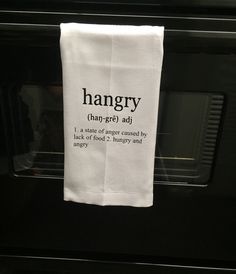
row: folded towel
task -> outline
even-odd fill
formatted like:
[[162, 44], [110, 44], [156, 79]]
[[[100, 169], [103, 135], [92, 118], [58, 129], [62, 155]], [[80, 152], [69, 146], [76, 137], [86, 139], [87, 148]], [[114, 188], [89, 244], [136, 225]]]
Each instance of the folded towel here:
[[61, 37], [60, 42], [63, 73], [64, 119], [65, 153], [64, 194], [64, 200], [99, 205], [121, 205], [141, 207], [147, 207], [153, 205], [153, 177], [160, 80], [163, 54], [163, 27], [102, 25], [69, 23], [61, 25]]

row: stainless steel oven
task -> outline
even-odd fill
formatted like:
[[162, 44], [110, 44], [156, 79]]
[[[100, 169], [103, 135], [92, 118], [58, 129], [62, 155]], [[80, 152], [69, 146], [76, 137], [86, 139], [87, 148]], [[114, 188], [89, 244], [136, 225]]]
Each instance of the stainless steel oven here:
[[[88, 1], [44, 1], [18, 3], [13, 1], [0, 4], [0, 96], [1, 100], [0, 163], [0, 185], [1, 189], [0, 210], [0, 264], [6, 271], [20, 272], [24, 271], [86, 273], [210, 273], [236, 271], [236, 189], [235, 184], [236, 126], [236, 77], [236, 21], [233, 3], [214, 3], [210, 1], [196, 3], [151, 1], [108, 1], [104, 2]], [[154, 180], [154, 206], [147, 209], [123, 207], [103, 207], [63, 202], [63, 170], [64, 166], [62, 81], [59, 42], [59, 26], [60, 22], [75, 22], [113, 24], [152, 25], [165, 25], [164, 56], [162, 76]]]

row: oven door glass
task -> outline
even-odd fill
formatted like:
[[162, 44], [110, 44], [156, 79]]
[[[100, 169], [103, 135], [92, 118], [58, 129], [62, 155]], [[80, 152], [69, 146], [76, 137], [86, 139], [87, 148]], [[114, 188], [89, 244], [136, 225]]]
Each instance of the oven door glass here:
[[[12, 161], [12, 173], [19, 176], [63, 178], [64, 157], [63, 150], [63, 91], [62, 84], [59, 42], [58, 37], [51, 37], [49, 33], [38, 35], [28, 30], [28, 35], [20, 37], [18, 46], [5, 38], [1, 47], [2, 73], [3, 93], [5, 120], [9, 138], [8, 145]], [[204, 185], [208, 183], [210, 177], [216, 151], [216, 145], [223, 106], [224, 98], [220, 91], [201, 86], [194, 85], [195, 82], [205, 80], [196, 78], [199, 68], [208, 65], [216, 65], [209, 63], [212, 57], [202, 52], [180, 52], [176, 51], [172, 40], [172, 47], [167, 46], [165, 51], [162, 78], [156, 148], [156, 155], [154, 181], [165, 184], [187, 184]], [[186, 77], [191, 80], [184, 81]], [[49, 39], [44, 38], [48, 34]], [[181, 55], [181, 63], [179, 59]]]

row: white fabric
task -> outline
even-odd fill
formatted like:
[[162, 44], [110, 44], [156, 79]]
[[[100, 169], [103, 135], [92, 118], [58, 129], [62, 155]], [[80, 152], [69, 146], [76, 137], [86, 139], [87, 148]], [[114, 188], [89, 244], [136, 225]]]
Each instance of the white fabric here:
[[160, 81], [163, 53], [163, 27], [141, 26], [122, 26], [67, 23], [69, 24], [61, 24], [61, 38], [60, 42], [63, 72], [64, 120], [65, 152], [64, 200], [99, 205], [121, 205], [141, 207], [147, 207], [153, 205], [153, 183], [154, 161]]

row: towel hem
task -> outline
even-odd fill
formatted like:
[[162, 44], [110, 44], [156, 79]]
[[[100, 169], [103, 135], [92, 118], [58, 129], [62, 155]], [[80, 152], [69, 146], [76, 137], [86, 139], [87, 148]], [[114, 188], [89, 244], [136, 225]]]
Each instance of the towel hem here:
[[153, 205], [153, 193], [114, 193], [102, 192], [98, 193], [92, 192], [79, 192], [75, 193], [71, 191], [68, 189], [64, 189], [64, 201], [71, 201], [79, 203], [93, 204], [97, 205], [106, 206], [113, 205], [122, 206], [145, 207], [149, 207]]

